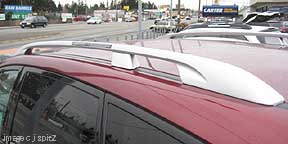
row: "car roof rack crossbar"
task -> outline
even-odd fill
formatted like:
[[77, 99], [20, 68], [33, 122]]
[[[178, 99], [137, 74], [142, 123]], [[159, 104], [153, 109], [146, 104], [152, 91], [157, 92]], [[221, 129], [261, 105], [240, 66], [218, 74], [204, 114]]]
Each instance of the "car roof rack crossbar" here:
[[206, 35], [215, 36], [227, 35], [236, 36], [244, 36], [242, 35], [249, 36], [254, 36], [269, 37], [284, 38], [288, 38], [288, 34], [281, 33], [269, 32], [260, 32], [242, 31], [223, 31], [204, 31], [202, 32], [190, 32], [176, 33], [168, 35], [161, 37], [161, 39], [170, 38], [168, 39], [173, 39], [189, 37], [198, 36], [208, 36]]
[[150, 58], [154, 58], [175, 63], [177, 66], [182, 83], [212, 91], [248, 101], [260, 104], [274, 106], [284, 102], [284, 97], [270, 86], [252, 74], [238, 67], [225, 63], [219, 61], [197, 56], [164, 50], [129, 45], [95, 42], [73, 41], [49, 41], [47, 42], [38, 42], [26, 45], [20, 48], [16, 55], [32, 54], [33, 48], [61, 48], [65, 47], [70, 48], [79, 48], [103, 50], [112, 52], [112, 66], [128, 69], [136, 69], [140, 66], [136, 56], [142, 56]]

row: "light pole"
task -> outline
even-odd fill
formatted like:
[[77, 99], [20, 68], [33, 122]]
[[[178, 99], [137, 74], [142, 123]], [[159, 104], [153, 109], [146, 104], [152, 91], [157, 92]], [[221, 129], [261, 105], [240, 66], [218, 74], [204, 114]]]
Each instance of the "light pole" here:
[[177, 7], [178, 11], [178, 15], [177, 18], [178, 16], [177, 23], [180, 24], [180, 10], [181, 12], [180, 8], [181, 0], [178, 0], [178, 4]]
[[88, 9], [86, 8], [88, 8], [87, 1], [88, 0], [85, 0], [85, 11], [86, 17], [88, 13]]
[[138, 38], [141, 39], [142, 39], [142, 0], [138, 0]]
[[[170, 21], [169, 22], [171, 26], [172, 24], [172, 0], [170, 2]], [[170, 29], [170, 33], [172, 33], [172, 26]]]
[[170, 2], [170, 20], [172, 20], [172, 0]]
[[200, 14], [201, 4], [201, 0], [199, 0], [198, 11], [198, 23], [200, 19]]
[[118, 22], [118, 4], [117, 0], [115, 0], [115, 4], [116, 12], [116, 22]]

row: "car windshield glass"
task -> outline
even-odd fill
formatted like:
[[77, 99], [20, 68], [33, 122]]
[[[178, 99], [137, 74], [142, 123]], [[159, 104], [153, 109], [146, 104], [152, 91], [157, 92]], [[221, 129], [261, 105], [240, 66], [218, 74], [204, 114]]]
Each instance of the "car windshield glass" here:
[[33, 17], [29, 17], [24, 20], [26, 21], [33, 21], [34, 18]]

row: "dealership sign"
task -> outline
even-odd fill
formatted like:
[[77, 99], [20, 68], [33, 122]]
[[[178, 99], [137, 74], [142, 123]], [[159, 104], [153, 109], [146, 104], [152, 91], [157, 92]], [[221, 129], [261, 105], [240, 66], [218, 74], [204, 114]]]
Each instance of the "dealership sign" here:
[[32, 6], [27, 6], [13, 5], [4, 5], [4, 8], [5, 12], [21, 13], [32, 13]]
[[12, 15], [12, 19], [20, 20], [19, 19], [21, 20], [26, 18], [30, 15], [32, 14], [26, 13], [13, 13]]
[[61, 18], [64, 19], [72, 19], [72, 13], [61, 13]]
[[5, 19], [5, 14], [0, 14], [0, 21], [6, 20]]
[[203, 8], [202, 13], [203, 17], [220, 17], [224, 16], [225, 18], [225, 16], [230, 17], [234, 17], [238, 16], [238, 6], [236, 5], [214, 5], [210, 6], [203, 6]]

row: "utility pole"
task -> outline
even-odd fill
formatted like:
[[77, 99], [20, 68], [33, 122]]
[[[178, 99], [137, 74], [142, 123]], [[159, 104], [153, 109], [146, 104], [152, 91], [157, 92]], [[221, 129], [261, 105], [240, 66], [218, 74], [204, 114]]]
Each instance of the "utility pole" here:
[[115, 4], [116, 12], [116, 22], [118, 22], [118, 4], [117, 0], [115, 0]]
[[79, 14], [79, 10], [80, 0], [78, 0], [77, 9], [77, 17]]
[[170, 20], [172, 20], [172, 0], [171, 0], [170, 7]]
[[178, 0], [178, 4], [177, 6], [178, 12], [178, 16], [176, 17], [178, 17], [177, 22], [179, 25], [180, 21], [180, 13], [181, 9], [180, 11], [181, 6], [180, 8], [181, 0]]
[[138, 38], [141, 39], [142, 39], [142, 0], [138, 0]]
[[201, 0], [199, 0], [198, 11], [198, 23], [200, 19], [200, 15], [201, 11], [200, 12], [201, 8]]
[[86, 17], [88, 14], [88, 9], [87, 0], [85, 0], [85, 11]]
[[[172, 25], [172, 0], [170, 2], [170, 22], [169, 20], [170, 25]], [[172, 34], [172, 27], [171, 27], [170, 31]]]

